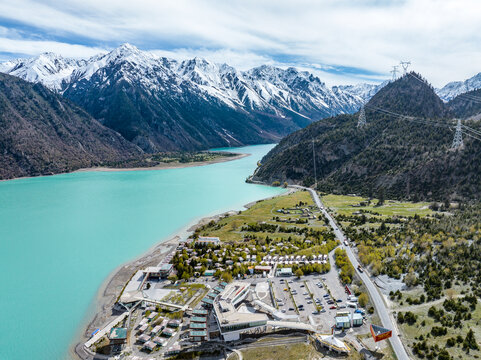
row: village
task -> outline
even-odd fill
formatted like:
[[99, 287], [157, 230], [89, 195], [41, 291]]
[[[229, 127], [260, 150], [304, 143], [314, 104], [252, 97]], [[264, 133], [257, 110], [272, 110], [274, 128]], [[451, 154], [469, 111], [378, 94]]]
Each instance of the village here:
[[[114, 309], [120, 314], [105, 327], [95, 332], [84, 347], [93, 354], [102, 354], [124, 359], [167, 358], [190, 352], [226, 355], [233, 354], [245, 344], [252, 346], [261, 340], [278, 336], [292, 336], [326, 355], [347, 356], [363, 351], [378, 350], [377, 341], [390, 336], [390, 330], [371, 324], [376, 321], [374, 310], [362, 296], [362, 284], [344, 285], [339, 278], [340, 269], [335, 265], [334, 250], [340, 245], [326, 226], [324, 217], [311, 206], [307, 206], [301, 202], [297, 207], [277, 209], [272, 220], [240, 226], [250, 234], [240, 243], [214, 236], [204, 236], [221, 225], [212, 223], [200, 228], [190, 237], [179, 242], [174, 251], [156, 266], [140, 269], [134, 274], [123, 290]], [[270, 222], [280, 222], [277, 213], [290, 217], [281, 220], [305, 227], [286, 233], [290, 236], [274, 237], [280, 229], [272, 230]], [[257, 233], [267, 232], [266, 238], [259, 239]], [[312, 227], [308, 229], [305, 220], [311, 221]]]

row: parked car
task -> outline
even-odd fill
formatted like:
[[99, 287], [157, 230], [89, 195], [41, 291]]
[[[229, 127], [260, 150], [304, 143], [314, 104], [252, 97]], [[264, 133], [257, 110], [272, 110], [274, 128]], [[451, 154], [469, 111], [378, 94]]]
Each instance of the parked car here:
[[346, 305], [339, 305], [338, 307], [339, 309], [343, 309], [346, 308]]
[[329, 297], [329, 294], [326, 294], [322, 296], [325, 298]]
[[334, 305], [329, 307], [331, 308], [329, 309], [336, 309], [338, 308]]
[[339, 303], [343, 301], [341, 299], [337, 299], [337, 300], [335, 301]]
[[294, 311], [294, 308], [290, 307], [292, 308], [289, 308], [289, 311]]
[[286, 310], [284, 309], [281, 310], [282, 313], [286, 313]]

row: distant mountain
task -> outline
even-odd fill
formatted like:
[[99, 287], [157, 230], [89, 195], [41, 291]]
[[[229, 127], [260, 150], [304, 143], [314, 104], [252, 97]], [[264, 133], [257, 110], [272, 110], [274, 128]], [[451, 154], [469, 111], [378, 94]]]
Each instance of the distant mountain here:
[[463, 81], [459, 81], [451, 82], [447, 84], [442, 88], [435, 91], [441, 99], [447, 102], [453, 99], [460, 94], [476, 90], [481, 88], [481, 73], [478, 74], [468, 79]]
[[51, 53], [44, 53], [34, 58], [18, 59], [2, 63], [0, 63], [0, 72], [7, 73], [11, 75], [19, 77], [27, 81], [35, 83], [41, 83], [50, 89], [56, 91], [60, 91], [67, 82], [73, 71], [87, 64], [87, 60], [77, 60], [67, 58]]
[[98, 55], [86, 60], [76, 61], [49, 54], [44, 54], [35, 59], [11, 61], [0, 65], [0, 70], [34, 82], [40, 82], [62, 94], [84, 108], [99, 121], [122, 134], [125, 138], [149, 152], [168, 150], [184, 150], [203, 149], [215, 146], [234, 146], [256, 143], [277, 142], [284, 136], [309, 124], [313, 121], [338, 114], [355, 112], [376, 90], [368, 86], [345, 89], [341, 87], [328, 88], [316, 75], [292, 68], [282, 69], [270, 66], [262, 66], [246, 71], [239, 71], [225, 64], [215, 64], [203, 59], [197, 58], [181, 62], [157, 56], [149, 52], [141, 51], [129, 44], [125, 44], [107, 54]]
[[0, 179], [7, 179], [17, 177], [51, 174], [70, 171], [81, 168], [113, 163], [140, 156], [142, 152], [139, 148], [129, 142], [116, 132], [102, 125], [82, 109], [40, 84], [32, 84], [16, 77], [0, 73], [0, 148], [2, 152], [0, 159]]
[[350, 93], [352, 95], [359, 97], [365, 104], [381, 89], [389, 83], [389, 81], [385, 81], [380, 84], [375, 84], [377, 85], [364, 83], [353, 85], [343, 85], [337, 86], [341, 91]]
[[[411, 73], [385, 86], [366, 105], [367, 126], [357, 129], [358, 115], [342, 115], [318, 121], [284, 138], [262, 161], [262, 165], [256, 171], [252, 179], [269, 183], [277, 181], [310, 185], [314, 183], [313, 145], [315, 152], [318, 186], [323, 191], [360, 194], [378, 196], [383, 193], [387, 197], [417, 199], [481, 198], [481, 142], [465, 136], [463, 149], [455, 151], [450, 149], [454, 133], [450, 112], [431, 87], [417, 74]], [[480, 130], [479, 123], [472, 122], [468, 125]], [[406, 115], [412, 118], [396, 116], [395, 114]]]
[[447, 105], [452, 112], [459, 118], [468, 118], [474, 116], [480, 116], [481, 112], [481, 89], [480, 89], [461, 94], [457, 96], [448, 102]]

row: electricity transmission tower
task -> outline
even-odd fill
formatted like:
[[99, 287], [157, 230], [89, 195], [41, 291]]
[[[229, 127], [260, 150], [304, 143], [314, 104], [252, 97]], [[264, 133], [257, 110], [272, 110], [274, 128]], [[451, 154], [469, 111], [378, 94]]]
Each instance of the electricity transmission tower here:
[[315, 153], [315, 148], [314, 139], [312, 139], [312, 143], [313, 159], [313, 163], [315, 179], [314, 189], [316, 189], [317, 183], [317, 172], [316, 168]]
[[463, 146], [462, 127], [461, 121], [462, 120], [458, 119], [456, 130], [452, 144], [451, 148], [454, 149], [458, 149]]
[[360, 128], [366, 125], [367, 124], [366, 120], [365, 111], [364, 105], [363, 105], [360, 110], [360, 114], [359, 115], [357, 127]]
[[404, 71], [404, 76], [407, 72], [408, 67], [412, 64], [411, 63], [410, 61], [401, 61], [400, 64], [402, 67]]
[[398, 66], [393, 66], [393, 70], [390, 71], [393, 75], [392, 81], [395, 81], [397, 78]]

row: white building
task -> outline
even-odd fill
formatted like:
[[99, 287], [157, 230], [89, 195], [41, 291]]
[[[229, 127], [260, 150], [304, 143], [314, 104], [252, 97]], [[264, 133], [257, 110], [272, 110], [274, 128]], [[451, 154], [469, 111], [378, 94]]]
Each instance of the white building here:
[[214, 309], [215, 315], [220, 331], [222, 338], [226, 341], [233, 341], [239, 339], [241, 333], [252, 330], [257, 328], [266, 326], [268, 319], [267, 315], [258, 313], [242, 313], [237, 311], [236, 306], [246, 298], [250, 290], [250, 283], [236, 281], [227, 285], [223, 292], [218, 295], [214, 302]]

